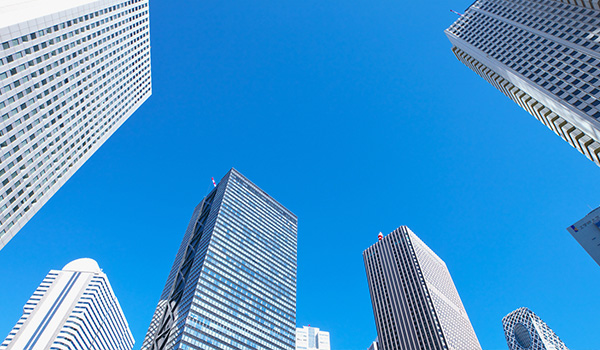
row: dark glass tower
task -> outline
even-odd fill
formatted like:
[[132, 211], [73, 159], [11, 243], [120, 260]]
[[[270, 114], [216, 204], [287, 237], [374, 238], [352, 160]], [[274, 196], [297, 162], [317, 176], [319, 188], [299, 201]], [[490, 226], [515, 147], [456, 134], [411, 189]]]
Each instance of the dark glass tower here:
[[195, 209], [178, 252], [142, 347], [143, 350], [200, 349], [246, 350], [251, 349], [294, 350], [296, 320], [297, 217], [237, 171], [232, 168], [220, 182], [202, 201]]
[[385, 237], [380, 234], [380, 241], [365, 250], [363, 254], [377, 330], [379, 350], [411, 349], [430, 350], [480, 350], [481, 347], [445, 263], [406, 226], [402, 226]]

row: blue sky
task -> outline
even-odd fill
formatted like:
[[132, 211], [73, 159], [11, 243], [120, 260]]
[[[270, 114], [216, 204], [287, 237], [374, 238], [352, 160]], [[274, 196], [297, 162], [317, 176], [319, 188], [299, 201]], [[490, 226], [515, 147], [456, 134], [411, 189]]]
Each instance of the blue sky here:
[[500, 318], [518, 307], [528, 306], [551, 326], [572, 350], [594, 349], [599, 345], [597, 292], [600, 288], [600, 268], [564, 229], [599, 205], [600, 169], [552, 132], [454, 58], [443, 32], [457, 17], [448, 10], [464, 10], [471, 1], [301, 1], [254, 1], [186, 2], [175, 0], [167, 2], [151, 1], [153, 95], [0, 252], [0, 338], [6, 335], [20, 317], [23, 305], [50, 269], [59, 269], [74, 258], [93, 257], [106, 272], [126, 314], [139, 349], [192, 211], [212, 186], [210, 177], [221, 178], [232, 165], [299, 216], [297, 325], [314, 325], [330, 332], [333, 350], [365, 350], [376, 334], [361, 252], [376, 241], [379, 230], [387, 234], [400, 225], [407, 225], [446, 262], [484, 350], [506, 349]]

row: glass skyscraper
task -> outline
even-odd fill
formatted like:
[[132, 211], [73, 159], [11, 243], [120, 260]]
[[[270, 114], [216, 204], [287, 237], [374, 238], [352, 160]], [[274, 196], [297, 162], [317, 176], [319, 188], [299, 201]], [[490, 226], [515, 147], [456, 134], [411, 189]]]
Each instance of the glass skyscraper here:
[[429, 247], [406, 226], [402, 226], [383, 238], [380, 233], [380, 240], [363, 252], [363, 256], [372, 303], [377, 332], [377, 346], [382, 350], [412, 349], [431, 350], [482, 350], [446, 265]]
[[232, 168], [195, 209], [174, 262], [142, 347], [146, 350], [195, 349], [244, 350], [293, 350], [295, 345], [296, 315], [297, 217], [237, 171]]
[[597, 1], [581, 0], [476, 0], [446, 32], [453, 45], [452, 50], [458, 59], [514, 101], [596, 164], [600, 166], [600, 34], [597, 29], [600, 25], [600, 7]]
[[29, 0], [25, 1], [0, 1], [0, 250], [90, 157], [141, 105], [151, 94], [149, 19], [148, 0]]

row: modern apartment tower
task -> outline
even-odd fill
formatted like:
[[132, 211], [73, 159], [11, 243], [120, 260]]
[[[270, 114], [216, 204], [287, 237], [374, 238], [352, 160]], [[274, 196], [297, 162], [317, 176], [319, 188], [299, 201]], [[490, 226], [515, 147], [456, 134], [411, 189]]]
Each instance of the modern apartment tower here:
[[592, 211], [582, 219], [567, 229], [569, 232], [594, 260], [600, 266], [600, 207]]
[[527, 308], [523, 307], [510, 313], [502, 319], [503, 327], [509, 350], [569, 350], [566, 346], [545, 322], [542, 321], [537, 315]]
[[600, 33], [596, 30], [600, 25], [600, 7], [597, 1], [583, 0], [477, 0], [445, 32], [453, 45], [452, 50], [458, 59], [514, 101], [595, 163], [600, 166]]
[[314, 327], [310, 327], [310, 325], [302, 328], [296, 328], [296, 350], [330, 350], [330, 337], [329, 332], [323, 331], [318, 328]]
[[297, 230], [297, 217], [237, 171], [232, 168], [195, 209], [174, 262], [142, 347], [146, 350], [194, 349], [199, 350], [293, 350], [295, 344], [296, 312]]
[[22, 316], [6, 339], [0, 346], [0, 350], [131, 350], [135, 344], [123, 312], [106, 276], [94, 260], [85, 258], [73, 261], [60, 270], [51, 270], [24, 307]]
[[406, 226], [402, 226], [385, 237], [380, 233], [379, 241], [364, 251], [363, 255], [376, 325], [379, 349], [384, 350], [409, 349], [434, 350], [475, 350], [481, 347], [445, 263]]
[[149, 24], [148, 0], [32, 0], [24, 1], [0, 0], [0, 250], [74, 173], [129, 117], [151, 95]]

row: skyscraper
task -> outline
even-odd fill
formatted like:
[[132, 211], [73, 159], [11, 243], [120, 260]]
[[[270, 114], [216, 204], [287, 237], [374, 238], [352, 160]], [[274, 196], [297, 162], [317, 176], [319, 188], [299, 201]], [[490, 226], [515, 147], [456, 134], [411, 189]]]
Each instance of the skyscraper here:
[[85, 258], [70, 262], [61, 270], [51, 270], [23, 308], [23, 315], [5, 340], [0, 346], [0, 350], [46, 350], [50, 349], [73, 350], [131, 350], [135, 344], [123, 312], [106, 276], [94, 260]]
[[509, 350], [569, 350], [566, 346], [552, 330], [548, 325], [541, 320], [537, 315], [527, 308], [523, 307], [510, 313], [502, 319], [503, 327]]
[[323, 331], [318, 328], [314, 327], [310, 327], [310, 325], [302, 328], [296, 328], [296, 350], [330, 350], [330, 337], [329, 332]]
[[596, 262], [600, 266], [600, 207], [592, 211], [582, 219], [567, 229], [569, 232]]
[[377, 339], [369, 346], [370, 347], [366, 350], [379, 350], [378, 342]]
[[380, 350], [412, 349], [433, 350], [473, 350], [481, 348], [466, 312], [445, 263], [406, 226], [401, 226], [390, 234], [384, 237], [380, 234], [380, 240], [363, 252], [363, 256], [375, 319]]
[[597, 2], [582, 0], [476, 0], [452, 26], [445, 31], [453, 46], [452, 50], [458, 59], [514, 101], [595, 163], [600, 166], [600, 49], [599, 34], [596, 30], [600, 24], [600, 10]]
[[297, 217], [237, 171], [232, 168], [219, 183], [202, 201], [195, 209], [174, 262], [142, 347], [146, 350], [196, 349], [243, 350], [293, 350], [295, 341], [297, 248]]
[[0, 129], [0, 250], [51, 197], [151, 94], [148, 0], [34, 0], [22, 1], [0, 0], [0, 116], [2, 120]]

